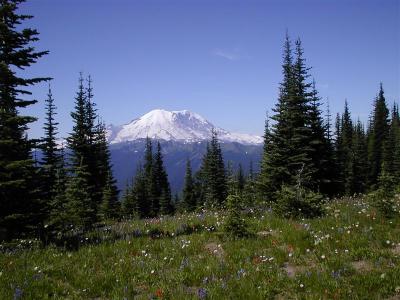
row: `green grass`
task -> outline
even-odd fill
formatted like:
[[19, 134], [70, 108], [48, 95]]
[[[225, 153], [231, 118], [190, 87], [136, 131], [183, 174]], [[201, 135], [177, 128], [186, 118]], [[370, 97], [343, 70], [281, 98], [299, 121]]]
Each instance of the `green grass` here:
[[88, 234], [88, 240], [98, 239], [103, 241], [95, 245], [85, 244], [86, 239], [82, 239], [82, 246], [74, 252], [53, 247], [24, 249], [0, 253], [0, 299], [220, 299], [381, 299], [400, 296], [400, 217], [390, 220], [382, 218], [363, 198], [337, 200], [328, 204], [325, 217], [312, 220], [283, 220], [266, 211], [250, 212], [247, 217], [254, 233], [265, 232], [250, 238], [234, 240], [226, 238], [222, 231], [225, 216], [223, 212], [203, 212], [199, 214], [189, 214], [150, 220], [134, 221], [112, 224], [106, 231]]

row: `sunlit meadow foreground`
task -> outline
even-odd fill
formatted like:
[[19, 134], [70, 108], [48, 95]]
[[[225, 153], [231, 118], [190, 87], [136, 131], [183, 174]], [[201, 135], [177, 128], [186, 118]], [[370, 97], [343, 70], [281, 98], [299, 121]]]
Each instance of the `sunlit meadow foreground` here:
[[[55, 298], [84, 299], [263, 299], [267, 298], [288, 299], [299, 298], [316, 299], [320, 298], [333, 299], [398, 299], [400, 295], [400, 218], [385, 219], [362, 198], [345, 198], [326, 204], [326, 215], [320, 219], [294, 221], [278, 218], [268, 209], [251, 210], [245, 213], [254, 235], [247, 238], [230, 239], [222, 232], [226, 217], [224, 211], [204, 212], [154, 219], [116, 223], [96, 230], [83, 237], [75, 250], [52, 247], [39, 248], [35, 241], [21, 241], [19, 246], [8, 249], [4, 244], [0, 256], [0, 299], [40, 299]], [[400, 205], [400, 197], [396, 197], [397, 212]]]

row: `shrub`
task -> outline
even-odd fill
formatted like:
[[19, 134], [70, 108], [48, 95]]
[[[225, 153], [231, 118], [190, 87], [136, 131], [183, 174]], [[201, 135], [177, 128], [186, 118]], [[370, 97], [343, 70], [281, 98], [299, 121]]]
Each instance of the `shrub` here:
[[376, 208], [385, 218], [392, 218], [396, 213], [394, 197], [395, 197], [395, 184], [393, 176], [383, 171], [379, 178], [379, 188], [375, 191], [369, 194], [368, 197], [370, 201], [372, 206]]
[[245, 237], [251, 235], [248, 229], [248, 225], [243, 215], [243, 200], [241, 196], [237, 195], [229, 195], [226, 202], [227, 204], [227, 208], [228, 214], [225, 223], [224, 228], [224, 232], [231, 236], [236, 238]]
[[312, 218], [320, 216], [323, 214], [323, 199], [322, 195], [300, 186], [289, 186], [283, 185], [280, 191], [277, 192], [276, 202], [274, 206], [274, 209], [277, 214], [286, 218], [299, 218], [303, 217], [308, 218]]

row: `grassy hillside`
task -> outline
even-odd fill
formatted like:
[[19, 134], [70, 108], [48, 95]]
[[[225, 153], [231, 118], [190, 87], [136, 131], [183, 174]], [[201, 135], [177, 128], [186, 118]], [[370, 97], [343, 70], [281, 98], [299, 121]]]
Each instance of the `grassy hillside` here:
[[[254, 233], [253, 237], [236, 240], [227, 239], [222, 231], [225, 216], [223, 212], [206, 212], [156, 219], [113, 224], [91, 233], [82, 239], [78, 250], [65, 250], [53, 247], [41, 248], [35, 246], [35, 241], [22, 241], [12, 250], [3, 247], [0, 257], [0, 299], [156, 299], [264, 299], [268, 298], [285, 299], [368, 299], [387, 298], [398, 299], [400, 295], [400, 217], [390, 220], [383, 219], [363, 198], [338, 200], [326, 206], [326, 216], [322, 219], [290, 221], [277, 218], [269, 210], [249, 211], [247, 217]], [[400, 197], [396, 204], [400, 208]]]

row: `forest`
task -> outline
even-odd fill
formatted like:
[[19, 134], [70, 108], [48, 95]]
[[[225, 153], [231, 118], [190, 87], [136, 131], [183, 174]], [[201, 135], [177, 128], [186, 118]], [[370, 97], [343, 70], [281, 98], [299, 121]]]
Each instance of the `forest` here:
[[[382, 83], [377, 91], [368, 123], [363, 125], [360, 120], [354, 121], [347, 100], [342, 115], [338, 114], [333, 121], [329, 111], [321, 112], [322, 102], [304, 56], [301, 40], [297, 39], [294, 44], [287, 34], [283, 48], [282, 79], [279, 89], [279, 99], [270, 117], [265, 121], [264, 150], [259, 173], [243, 174], [241, 168], [234, 170], [224, 161], [216, 133], [212, 133], [200, 170], [194, 173], [188, 160], [183, 192], [172, 198], [160, 144], [148, 139], [143, 162], [131, 184], [119, 195], [113, 175], [104, 124], [96, 112], [91, 78], [79, 77], [74, 110], [70, 113], [75, 125], [64, 146], [57, 143], [57, 112], [50, 85], [46, 102], [46, 119], [43, 125], [44, 137], [39, 140], [28, 139], [27, 130], [36, 117], [21, 115], [20, 109], [35, 104], [37, 100], [25, 100], [30, 93], [25, 87], [52, 79], [45, 77], [24, 79], [15, 69], [25, 69], [47, 54], [46, 50], [36, 53], [30, 44], [38, 39], [38, 32], [32, 29], [16, 30], [16, 26], [31, 16], [18, 15], [16, 11], [18, 1], [2, 5], [3, 24], [2, 35], [3, 39], [1, 89], [1, 222], [0, 238], [6, 240], [30, 235], [48, 238], [78, 228], [86, 231], [98, 222], [136, 217], [143, 218], [171, 214], [175, 211], [192, 211], [203, 208], [210, 209], [226, 207], [227, 197], [234, 198], [244, 206], [266, 204], [273, 206], [282, 217], [317, 217], [322, 215], [321, 205], [327, 199], [339, 196], [372, 193], [378, 207], [389, 215], [394, 214], [392, 200], [400, 182], [400, 121], [398, 103], [387, 104]], [[43, 152], [43, 158], [38, 161], [32, 155], [37, 148]]]

